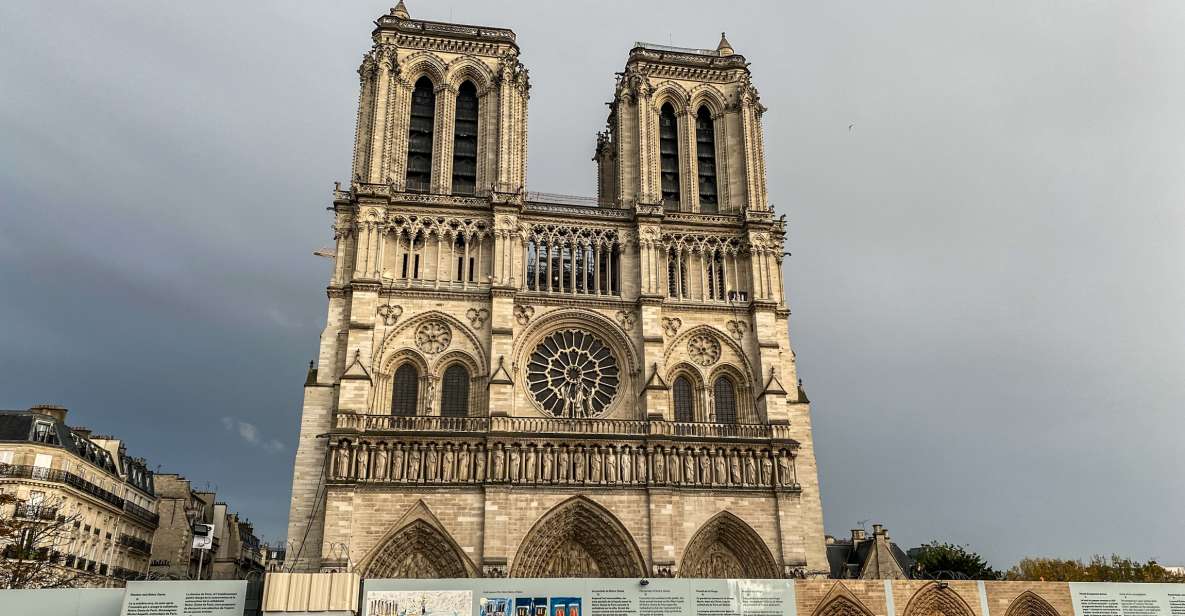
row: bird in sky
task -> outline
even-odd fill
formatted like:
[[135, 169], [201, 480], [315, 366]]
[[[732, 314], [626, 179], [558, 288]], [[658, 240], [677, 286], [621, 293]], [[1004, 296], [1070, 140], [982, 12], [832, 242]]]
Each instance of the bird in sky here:
[[850, 123], [848, 126], [848, 131], [851, 132], [854, 126], [854, 123]]

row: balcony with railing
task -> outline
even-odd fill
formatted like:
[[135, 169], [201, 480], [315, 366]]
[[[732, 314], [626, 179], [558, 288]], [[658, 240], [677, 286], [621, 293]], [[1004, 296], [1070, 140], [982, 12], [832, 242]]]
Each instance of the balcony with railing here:
[[124, 510], [130, 516], [155, 528], [159, 525], [159, 514], [135, 504], [130, 501], [125, 501]]
[[343, 432], [374, 433], [429, 433], [450, 434], [455, 433], [512, 435], [519, 434], [568, 436], [573, 435], [619, 437], [623, 436], [686, 439], [706, 439], [791, 440], [789, 426], [783, 425], [600, 419], [579, 419], [555, 417], [489, 417], [400, 416], [385, 414], [338, 413], [335, 418], [335, 430]]
[[7, 478], [23, 478], [67, 485], [116, 507], [122, 509], [125, 503], [124, 499], [76, 475], [65, 471], [37, 466], [23, 465], [0, 465], [0, 479]]
[[151, 554], [151, 543], [143, 539], [124, 533], [119, 536], [118, 544], [127, 548], [133, 551], [137, 551], [144, 554]]
[[45, 505], [32, 505], [24, 503], [18, 503], [15, 508], [14, 514], [14, 518], [30, 520], [49, 521], [53, 521], [60, 518], [58, 508]]

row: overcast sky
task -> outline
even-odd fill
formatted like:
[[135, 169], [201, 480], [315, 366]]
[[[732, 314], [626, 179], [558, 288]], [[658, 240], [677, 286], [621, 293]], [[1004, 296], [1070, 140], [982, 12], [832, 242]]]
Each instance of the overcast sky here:
[[[531, 72], [529, 189], [595, 195], [593, 147], [618, 72], [634, 40], [714, 48], [722, 31], [751, 64], [764, 103], [770, 201], [791, 220], [786, 276], [799, 369], [812, 404], [827, 532], [844, 536], [860, 519], [883, 523], [905, 547], [933, 539], [969, 544], [1002, 568], [1027, 555], [1076, 557], [1105, 552], [1185, 564], [1183, 442], [1185, 411], [1185, 4], [1166, 2], [768, 2], [734, 9], [718, 1], [543, 3], [409, 0], [412, 17], [511, 27]], [[355, 71], [384, 2], [55, 2], [8, 0], [0, 9], [0, 409], [50, 402], [70, 407], [70, 422], [126, 438], [131, 453], [214, 489], [270, 540], [283, 539], [304, 376], [324, 323], [329, 263], [310, 252], [333, 241], [327, 212], [333, 180], [348, 180], [359, 82]]]

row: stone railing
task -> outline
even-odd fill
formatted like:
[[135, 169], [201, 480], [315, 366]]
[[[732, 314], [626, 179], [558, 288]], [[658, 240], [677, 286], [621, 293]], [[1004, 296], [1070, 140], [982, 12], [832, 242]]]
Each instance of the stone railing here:
[[579, 419], [552, 417], [470, 417], [406, 416], [370, 414], [337, 413], [334, 426], [336, 430], [363, 432], [415, 432], [573, 435], [590, 436], [624, 436], [708, 439], [791, 440], [789, 426], [762, 424], [739, 424], [599, 419]]

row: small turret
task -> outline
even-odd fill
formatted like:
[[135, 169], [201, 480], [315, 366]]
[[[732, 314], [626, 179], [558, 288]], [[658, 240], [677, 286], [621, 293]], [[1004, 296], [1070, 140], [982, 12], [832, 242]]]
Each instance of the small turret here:
[[390, 14], [397, 18], [406, 20], [411, 18], [403, 0], [399, 0], [395, 7], [391, 9]]
[[[735, 54], [734, 50], [726, 37], [724, 32], [722, 32], [720, 41], [717, 47], [717, 51], [720, 56], [730, 56]], [[402, 5], [401, 1], [400, 5]]]

